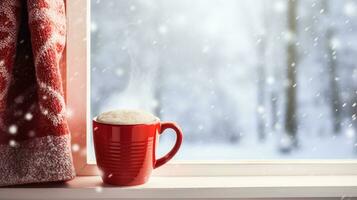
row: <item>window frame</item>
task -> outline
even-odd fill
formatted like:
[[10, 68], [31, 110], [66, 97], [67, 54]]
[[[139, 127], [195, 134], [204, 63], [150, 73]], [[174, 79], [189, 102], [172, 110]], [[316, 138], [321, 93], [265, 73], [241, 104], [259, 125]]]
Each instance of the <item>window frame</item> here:
[[[67, 21], [67, 28], [66, 69], [62, 71], [66, 72], [65, 79], [65, 87], [67, 108], [72, 112], [68, 120], [72, 136], [72, 144], [79, 145], [80, 151], [73, 151], [73, 155], [74, 163], [77, 175], [99, 175], [96, 165], [87, 163], [87, 131], [90, 128], [87, 122], [90, 120], [89, 109], [89, 90], [90, 84], [88, 68], [90, 65], [90, 34], [88, 26], [90, 23], [90, 0], [79, 0], [75, 1], [66, 1]], [[173, 161], [153, 171], [154, 176], [291, 176], [314, 175], [357, 175], [357, 159], [325, 160], [250, 160], [228, 161]]]

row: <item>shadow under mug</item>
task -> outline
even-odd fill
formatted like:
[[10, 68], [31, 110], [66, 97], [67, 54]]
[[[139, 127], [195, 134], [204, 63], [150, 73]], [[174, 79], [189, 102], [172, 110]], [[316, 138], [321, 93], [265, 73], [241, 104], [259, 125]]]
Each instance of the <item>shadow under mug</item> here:
[[[162, 122], [158, 119], [152, 123], [144, 124], [122, 125], [117, 125], [101, 123], [94, 118], [93, 121], [93, 135], [95, 152], [97, 165], [101, 171], [101, 176], [104, 183], [115, 185], [124, 186], [138, 185], [147, 182], [153, 169], [161, 166], [170, 160], [177, 152], [181, 146], [183, 135], [181, 129], [173, 122]], [[166, 129], [173, 129], [176, 134], [176, 141], [174, 147], [166, 155], [157, 160], [155, 154], [158, 143], [158, 136], [163, 133]]]

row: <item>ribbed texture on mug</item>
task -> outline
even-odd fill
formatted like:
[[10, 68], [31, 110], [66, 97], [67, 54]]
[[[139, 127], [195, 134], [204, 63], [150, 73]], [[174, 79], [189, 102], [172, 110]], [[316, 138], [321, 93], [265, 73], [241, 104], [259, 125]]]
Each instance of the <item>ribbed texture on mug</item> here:
[[100, 155], [101, 157], [97, 159], [98, 165], [102, 170], [106, 172], [106, 176], [110, 177], [114, 177], [129, 181], [135, 179], [141, 172], [145, 168], [148, 163], [146, 158], [148, 156], [153, 156], [153, 141], [154, 141], [153, 137], [149, 137], [147, 141], [137, 142], [110, 142], [106, 145], [99, 142], [97, 143], [102, 147], [97, 149], [97, 151], [101, 151]]

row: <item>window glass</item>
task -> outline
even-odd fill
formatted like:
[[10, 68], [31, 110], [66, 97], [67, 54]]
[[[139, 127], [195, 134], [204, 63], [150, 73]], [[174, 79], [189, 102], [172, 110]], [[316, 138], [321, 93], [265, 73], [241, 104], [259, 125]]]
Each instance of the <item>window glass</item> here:
[[[91, 39], [91, 117], [102, 112], [119, 108], [135, 108], [152, 112], [162, 120], [176, 121], [184, 131], [184, 143], [175, 160], [226, 160], [249, 159], [344, 159], [357, 157], [357, 114], [357, 2], [352, 0], [330, 1], [320, 0], [316, 1], [304, 0], [299, 1], [277, 0], [224, 0], [91, 0], [91, 23], [90, 27]], [[164, 134], [160, 139], [159, 155], [167, 152], [173, 144], [175, 134]], [[93, 160], [94, 154], [90, 145], [90, 159]]]

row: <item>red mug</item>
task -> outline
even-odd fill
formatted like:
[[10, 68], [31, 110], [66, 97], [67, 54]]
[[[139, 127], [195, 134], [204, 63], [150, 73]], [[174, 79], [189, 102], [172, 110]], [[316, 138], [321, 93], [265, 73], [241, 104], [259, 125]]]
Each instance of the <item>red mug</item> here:
[[[152, 123], [142, 124], [123, 125], [107, 124], [99, 122], [94, 117], [93, 122], [93, 136], [97, 165], [101, 171], [102, 182], [114, 185], [125, 186], [137, 185], [145, 183], [149, 178], [153, 169], [161, 166], [173, 158], [181, 146], [183, 135], [181, 129], [173, 122], [162, 122], [158, 119]], [[166, 155], [159, 159], [156, 159], [155, 152], [156, 148], [157, 148], [159, 135], [163, 133], [168, 128], [173, 129], [177, 135], [174, 147]]]

